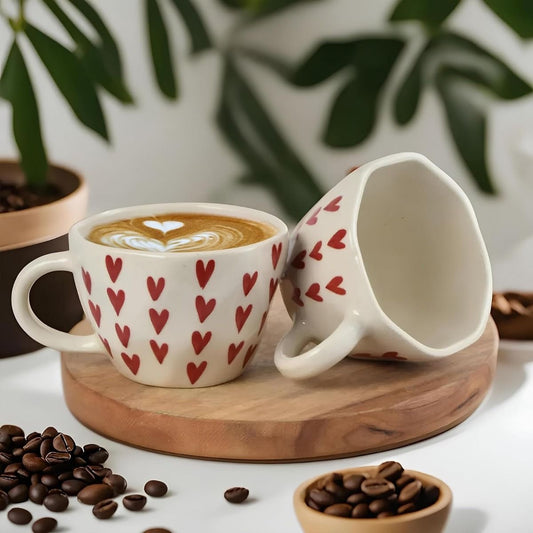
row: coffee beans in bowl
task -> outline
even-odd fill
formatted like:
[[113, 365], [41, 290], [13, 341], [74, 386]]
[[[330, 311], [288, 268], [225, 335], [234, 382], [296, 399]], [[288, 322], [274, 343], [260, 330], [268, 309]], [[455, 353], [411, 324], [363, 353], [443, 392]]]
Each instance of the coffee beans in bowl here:
[[437, 533], [443, 530], [451, 505], [451, 492], [448, 486], [440, 480], [426, 474], [414, 471], [405, 471], [400, 463], [388, 461], [378, 466], [354, 468], [335, 472], [312, 479], [299, 486], [294, 495], [294, 505], [296, 514], [305, 533], [398, 533], [406, 531], [410, 533]]

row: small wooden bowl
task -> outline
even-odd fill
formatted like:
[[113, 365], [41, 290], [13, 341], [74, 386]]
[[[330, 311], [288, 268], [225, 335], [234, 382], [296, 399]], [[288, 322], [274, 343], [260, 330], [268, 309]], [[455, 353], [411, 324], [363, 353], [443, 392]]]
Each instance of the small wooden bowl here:
[[[308, 493], [328, 474], [324, 474], [302, 483], [295, 491], [293, 502], [296, 515], [304, 533], [439, 533], [444, 529], [452, 503], [452, 493], [450, 489], [443, 481], [424, 473], [410, 470], [404, 472], [418, 479], [425, 485], [433, 484], [439, 488], [440, 492], [438, 500], [430, 506], [415, 512], [387, 518], [347, 518], [328, 515], [313, 509], [306, 504], [305, 500]], [[351, 468], [334, 471], [343, 474], [360, 474], [373, 475], [377, 466]]]

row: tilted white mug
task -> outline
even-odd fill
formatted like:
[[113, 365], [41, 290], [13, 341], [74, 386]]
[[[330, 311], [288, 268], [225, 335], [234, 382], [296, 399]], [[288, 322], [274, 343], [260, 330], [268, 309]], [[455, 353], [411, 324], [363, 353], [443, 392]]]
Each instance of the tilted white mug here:
[[[291, 236], [288, 262], [280, 284], [285, 304], [294, 321], [293, 327], [276, 347], [275, 364], [281, 373], [290, 378], [308, 378], [327, 370], [349, 354], [415, 361], [450, 355], [470, 345], [480, 337], [486, 326], [490, 311], [492, 288], [490, 263], [473, 209], [466, 195], [453, 180], [424, 156], [414, 153], [400, 153], [376, 160], [356, 169], [325, 195], [298, 224]], [[319, 343], [304, 353], [299, 352], [310, 342]]]

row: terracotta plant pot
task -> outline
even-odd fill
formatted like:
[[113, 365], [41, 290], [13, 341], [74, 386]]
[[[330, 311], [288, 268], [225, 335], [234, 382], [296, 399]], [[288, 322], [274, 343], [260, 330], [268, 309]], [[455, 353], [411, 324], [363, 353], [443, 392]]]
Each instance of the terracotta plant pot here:
[[[14, 280], [21, 269], [28, 263], [39, 256], [53, 252], [66, 250], [68, 246], [67, 234], [70, 226], [85, 215], [88, 195], [85, 183], [81, 177], [73, 171], [57, 166], [49, 166], [49, 181], [60, 189], [64, 195], [59, 199], [41, 206], [18, 211], [0, 214], [0, 358], [26, 353], [39, 349], [42, 346], [32, 339], [20, 328], [13, 315], [11, 307], [11, 291]], [[36, 283], [31, 292], [30, 299], [36, 314], [43, 322], [55, 328], [67, 331], [81, 319], [82, 313], [71, 273], [57, 272], [45, 276]], [[20, 184], [25, 181], [18, 163], [8, 160], [0, 160], [0, 182]]]

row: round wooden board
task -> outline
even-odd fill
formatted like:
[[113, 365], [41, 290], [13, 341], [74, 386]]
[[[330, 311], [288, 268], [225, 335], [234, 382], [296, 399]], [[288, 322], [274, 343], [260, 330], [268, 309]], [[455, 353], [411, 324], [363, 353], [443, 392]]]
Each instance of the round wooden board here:
[[[449, 357], [425, 363], [359, 360], [348, 358], [318, 377], [303, 381], [293, 381], [280, 375], [273, 364], [273, 350], [280, 336], [290, 328], [290, 321], [279, 295], [274, 299], [263, 339], [253, 362], [244, 374], [235, 381], [214, 387], [197, 389], [165, 389], [138, 384], [120, 375], [103, 354], [62, 353], [62, 373], [65, 398], [70, 411], [84, 424], [104, 436], [132, 445], [160, 452], [202, 458], [239, 461], [290, 462], [352, 456], [394, 448], [439, 434], [465, 420], [479, 405], [490, 387], [495, 372], [498, 338], [495, 324], [490, 320], [482, 337], [472, 346]], [[73, 333], [81, 334], [90, 332], [89, 322], [83, 321], [74, 328]]]

